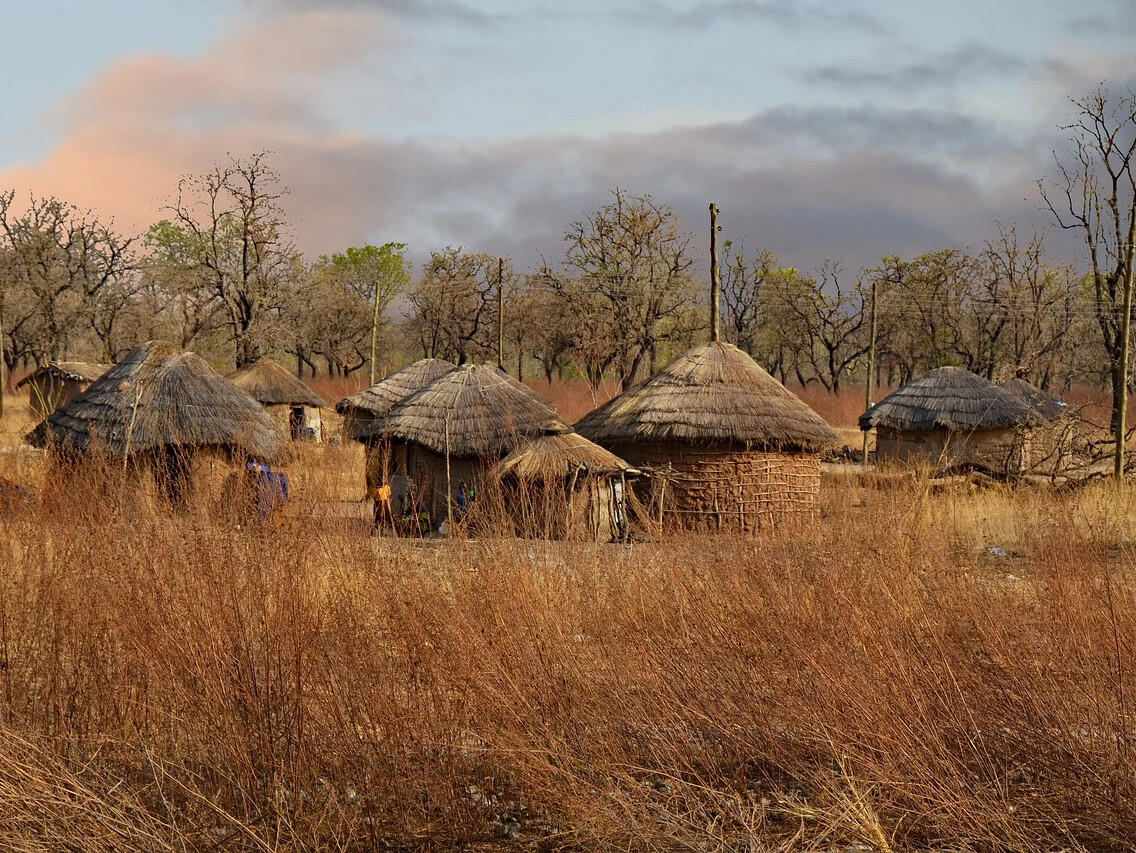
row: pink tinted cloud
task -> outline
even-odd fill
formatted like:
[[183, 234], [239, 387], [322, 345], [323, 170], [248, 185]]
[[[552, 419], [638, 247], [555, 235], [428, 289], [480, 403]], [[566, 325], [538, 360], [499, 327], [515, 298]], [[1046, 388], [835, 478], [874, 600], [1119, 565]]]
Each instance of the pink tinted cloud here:
[[205, 169], [216, 160], [262, 150], [313, 151], [344, 145], [320, 112], [320, 101], [335, 75], [358, 60], [384, 38], [377, 15], [365, 11], [298, 11], [246, 24], [225, 35], [199, 57], [183, 58], [154, 54], [135, 55], [110, 64], [75, 95], [51, 111], [64, 127], [60, 141], [38, 162], [19, 163], [0, 170], [0, 188], [16, 188], [19, 194], [53, 195], [113, 218], [124, 231], [141, 231], [161, 215], [160, 208], [174, 191], [180, 175]]

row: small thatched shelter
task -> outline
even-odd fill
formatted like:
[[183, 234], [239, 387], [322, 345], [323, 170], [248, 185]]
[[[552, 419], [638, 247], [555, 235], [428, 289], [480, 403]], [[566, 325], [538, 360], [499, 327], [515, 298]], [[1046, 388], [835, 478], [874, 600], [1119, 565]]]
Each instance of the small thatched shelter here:
[[52, 362], [39, 368], [21, 380], [16, 387], [20, 388], [27, 387], [30, 407], [33, 413], [40, 418], [46, 417], [62, 404], [68, 402], [81, 393], [110, 368], [111, 365], [64, 361], [66, 362]]
[[1034, 386], [1022, 378], [1013, 378], [1002, 383], [1001, 387], [1022, 401], [1041, 419], [1042, 423], [1029, 429], [1027, 446], [1028, 456], [1026, 462], [1028, 469], [1033, 473], [1052, 474], [1060, 473], [1070, 467], [1079, 426], [1079, 420], [1064, 401]]
[[62, 457], [74, 459], [97, 454], [120, 458], [131, 468], [149, 467], [169, 499], [179, 503], [185, 496], [194, 460], [202, 453], [218, 454], [242, 461], [249, 458], [272, 463], [284, 456], [283, 437], [263, 408], [247, 394], [211, 369], [201, 358], [165, 342], [153, 341], [141, 345], [90, 385], [86, 391], [53, 412], [30, 433], [27, 439], [35, 446], [51, 449]]
[[558, 420], [547, 423], [542, 434], [517, 448], [500, 463], [498, 471], [506, 490], [505, 505], [512, 518], [518, 535], [527, 538], [562, 539], [607, 542], [623, 539], [629, 533], [625, 494], [627, 477], [639, 474], [628, 463], [582, 436]]
[[396, 515], [412, 507], [428, 512], [433, 524], [447, 518], [462, 482], [477, 490], [500, 460], [527, 440], [542, 433], [546, 424], [558, 416], [544, 399], [494, 365], [466, 365], [446, 373], [393, 408], [387, 416], [362, 431], [363, 440], [380, 434], [391, 440], [393, 457], [392, 508]]
[[990, 381], [963, 368], [947, 367], [929, 371], [881, 400], [862, 415], [859, 422], [862, 431], [876, 429], [876, 460], [930, 460], [941, 469], [972, 468], [1002, 475], [1020, 475], [1028, 469], [1029, 457], [1027, 446], [1030, 430], [1042, 424], [1044, 420], [1020, 398]]
[[253, 364], [240, 369], [229, 376], [231, 381], [263, 406], [269, 414], [293, 440], [322, 441], [322, 422], [320, 410], [327, 407], [326, 403], [304, 383], [274, 361], [264, 357]]
[[694, 530], [726, 530], [752, 532], [816, 513], [820, 482], [819, 453], [837, 442], [837, 435], [824, 420], [736, 346], [714, 341], [689, 350], [653, 376], [585, 416], [575, 427], [582, 435], [607, 448], [637, 468], [649, 469], [652, 477], [651, 511], [670, 526]]

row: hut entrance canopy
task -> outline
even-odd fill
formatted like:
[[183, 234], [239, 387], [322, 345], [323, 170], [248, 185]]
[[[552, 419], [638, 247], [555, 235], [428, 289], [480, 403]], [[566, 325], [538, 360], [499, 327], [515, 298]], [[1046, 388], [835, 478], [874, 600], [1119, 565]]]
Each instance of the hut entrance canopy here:
[[505, 504], [518, 535], [528, 538], [563, 539], [607, 542], [625, 539], [629, 531], [625, 494], [626, 479], [640, 475], [628, 463], [580, 435], [560, 421], [554, 421], [545, 426], [544, 433], [514, 450], [502, 460], [497, 470], [505, 486]]
[[265, 358], [230, 375], [231, 381], [264, 407], [292, 439], [322, 440], [322, 422], [320, 410], [327, 407], [325, 401], [298, 378], [270, 359]]
[[53, 412], [27, 436], [33, 446], [49, 448], [71, 458], [103, 454], [135, 464], [148, 464], [168, 484], [171, 498], [186, 485], [189, 461], [201, 451], [214, 451], [239, 460], [250, 458], [272, 463], [284, 458], [282, 436], [259, 403], [214, 371], [199, 357], [160, 340], [141, 345], [94, 382], [86, 391]]
[[837, 435], [825, 421], [738, 348], [718, 341], [691, 349], [656, 374], [584, 417], [576, 426], [582, 435], [609, 449], [637, 468], [649, 468], [652, 475], [649, 502], [662, 520], [674, 526], [697, 530], [736, 530], [751, 532], [770, 526], [778, 526], [792, 518], [815, 513], [820, 480], [819, 453], [837, 442]]
[[[558, 416], [545, 400], [492, 364], [466, 365], [447, 372], [393, 408], [386, 418], [364, 431], [364, 436], [379, 434], [393, 443], [395, 464], [392, 485], [397, 493], [403, 485], [413, 494], [418, 505], [436, 523], [448, 517], [463, 482], [474, 488], [483, 484], [501, 459], [529, 439], [543, 433], [545, 425]], [[398, 481], [399, 476], [407, 479], [405, 484]]]
[[877, 429], [877, 459], [911, 460], [918, 458], [928, 459], [943, 469], [960, 468], [977, 468], [997, 474], [1021, 474], [1028, 468], [1030, 430], [1042, 424], [1044, 420], [1022, 400], [994, 383], [961, 368], [947, 367], [930, 371], [884, 398], [860, 417], [860, 430]]
[[71, 400], [109, 369], [110, 365], [79, 362], [51, 362], [33, 372], [18, 383], [17, 388], [28, 387], [29, 404], [32, 411], [41, 418], [45, 417], [61, 405]]

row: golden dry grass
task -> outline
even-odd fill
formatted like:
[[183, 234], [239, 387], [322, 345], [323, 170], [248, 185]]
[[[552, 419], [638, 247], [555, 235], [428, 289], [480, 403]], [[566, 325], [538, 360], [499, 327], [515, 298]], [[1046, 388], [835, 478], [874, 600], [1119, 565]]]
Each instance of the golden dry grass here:
[[[216, 520], [203, 505], [183, 514], [94, 507], [82, 492], [55, 506], [7, 509], [0, 520], [0, 833], [10, 850], [362, 850], [492, 842], [589, 849], [824, 850], [860, 843], [878, 850], [1126, 850], [1136, 834], [1136, 765], [1133, 759], [1136, 623], [1133, 499], [1120, 502], [1108, 482], [1068, 494], [996, 488], [941, 491], [924, 482], [857, 473], [826, 481], [818, 523], [777, 539], [679, 537], [629, 546], [586, 546], [498, 539], [441, 543], [370, 538], [332, 504], [360, 497], [363, 460], [352, 446], [304, 449], [289, 471], [297, 499], [289, 515], [266, 527]], [[34, 453], [0, 454], [0, 475], [40, 488], [45, 469]]]

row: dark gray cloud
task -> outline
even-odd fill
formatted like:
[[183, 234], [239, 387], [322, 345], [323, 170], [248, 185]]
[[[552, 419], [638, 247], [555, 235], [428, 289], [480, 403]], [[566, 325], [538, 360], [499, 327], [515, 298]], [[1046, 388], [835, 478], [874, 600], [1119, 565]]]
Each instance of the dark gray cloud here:
[[811, 83], [858, 91], [881, 88], [891, 91], [911, 91], [933, 87], [956, 86], [961, 82], [983, 77], [1021, 73], [1029, 69], [1029, 63], [1019, 57], [978, 42], [969, 42], [947, 52], [926, 56], [909, 62], [893, 62], [871, 65], [819, 65], [805, 71], [803, 77]]
[[793, 29], [820, 26], [835, 29], [849, 29], [877, 35], [887, 34], [889, 28], [878, 18], [844, 3], [816, 3], [805, 0], [699, 0], [693, 4], [681, 5], [663, 0], [640, 0], [621, 14], [624, 19], [635, 23], [652, 25], [673, 30], [701, 30], [718, 26], [762, 21]]
[[[604, 203], [613, 185], [651, 194], [673, 206], [690, 230], [702, 233], [708, 201], [718, 202], [728, 237], [776, 251], [787, 262], [810, 269], [826, 258], [843, 259], [851, 270], [873, 264], [885, 253], [915, 254], [949, 246], [977, 245], [995, 233], [997, 221], [1029, 227], [1044, 222], [1033, 181], [1048, 169], [1046, 152], [1036, 139], [1025, 140], [950, 113], [857, 116], [849, 112], [780, 109], [738, 123], [641, 135], [616, 135], [598, 139], [567, 137], [531, 139], [502, 144], [441, 148], [420, 143], [390, 144], [372, 140], [347, 149], [319, 153], [278, 147], [281, 171], [294, 186], [293, 204], [302, 243], [321, 252], [362, 240], [407, 240], [417, 256], [450, 243], [512, 256], [523, 266], [561, 257], [566, 224]], [[1000, 179], [993, 182], [966, 168], [978, 159]], [[937, 149], [930, 153], [922, 142], [936, 139]]]

